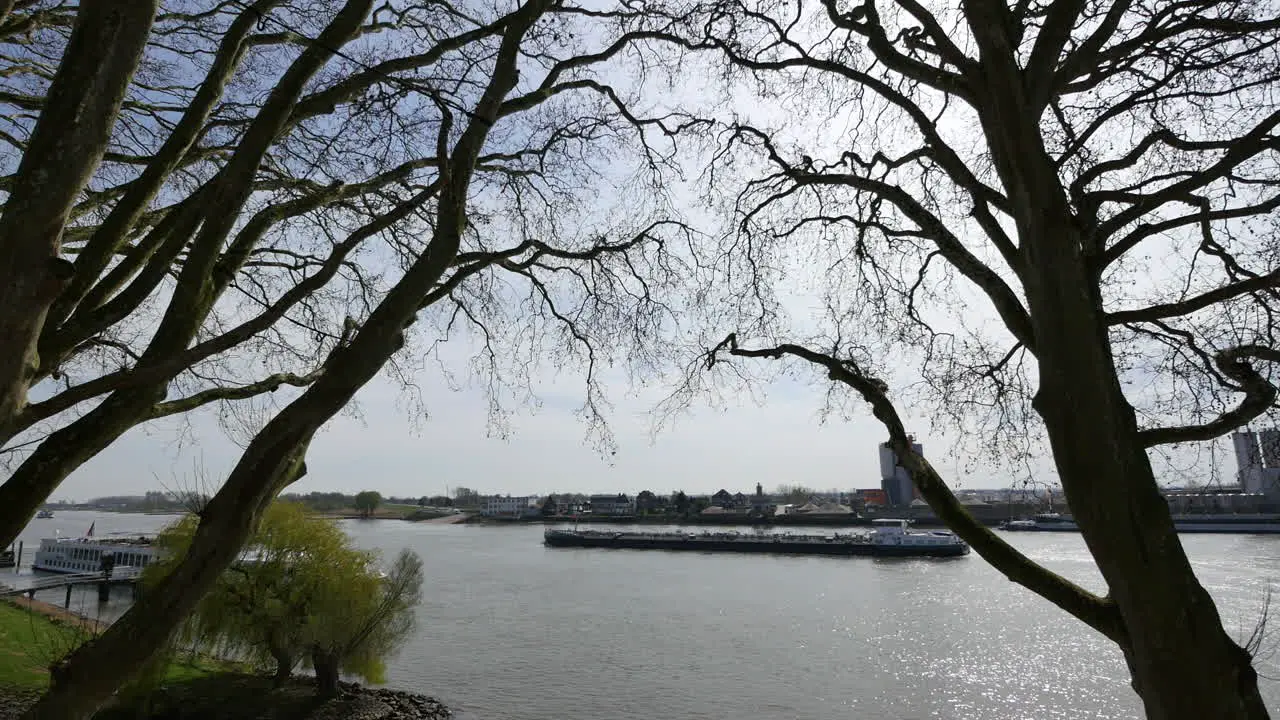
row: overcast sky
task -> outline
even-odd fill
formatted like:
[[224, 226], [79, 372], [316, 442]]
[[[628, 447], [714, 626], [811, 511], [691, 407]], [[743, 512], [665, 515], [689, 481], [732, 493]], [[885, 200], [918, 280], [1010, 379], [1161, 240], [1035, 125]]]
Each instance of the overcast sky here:
[[[480, 389], [449, 390], [441, 377], [428, 369], [415, 377], [430, 417], [414, 420], [397, 384], [380, 377], [358, 394], [359, 414], [335, 417], [312, 444], [308, 457], [309, 475], [290, 489], [355, 492], [372, 488], [386, 495], [415, 496], [434, 494], [462, 485], [487, 493], [533, 494], [551, 492], [670, 491], [712, 492], [720, 488], [748, 492], [759, 482], [770, 490], [781, 484], [799, 483], [821, 489], [876, 488], [879, 484], [877, 444], [886, 437], [882, 427], [860, 406], [849, 420], [834, 416], [819, 424], [825, 389], [817, 372], [806, 371], [813, 381], [785, 380], [769, 385], [763, 407], [746, 398], [721, 410], [698, 405], [654, 436], [652, 411], [675, 379], [668, 376], [637, 396], [623, 381], [610, 382], [608, 389], [614, 405], [608, 419], [617, 443], [616, 454], [604, 456], [584, 438], [586, 427], [575, 415], [582, 398], [582, 379], [539, 374], [533, 384], [543, 406], [519, 411], [511, 418], [509, 438], [490, 436], [486, 400]], [[216, 485], [236, 461], [240, 450], [219, 427], [213, 410], [135, 428], [72, 475], [53, 495], [53, 499], [80, 500], [103, 495]], [[1042, 458], [1016, 472], [997, 468], [979, 455], [951, 455], [952, 438], [939, 434], [913, 407], [899, 407], [924, 445], [925, 454], [956, 487], [999, 488], [1026, 477], [1053, 483], [1050, 463]], [[976, 295], [962, 321], [975, 325], [994, 318], [988, 301]], [[703, 97], [700, 74], [687, 67], [697, 92], [671, 92], [671, 98]], [[1219, 470], [1224, 480], [1234, 476], [1234, 462], [1219, 452]], [[828, 135], [836, 145], [847, 141], [847, 130]], [[804, 135], [804, 128], [788, 115], [790, 131]], [[465, 372], [466, 356], [459, 356], [454, 369]]]
[[[848, 422], [833, 418], [820, 426], [823, 388], [784, 380], [770, 385], [764, 408], [748, 399], [723, 411], [702, 406], [679, 418], [674, 425], [653, 437], [651, 409], [662, 394], [629, 397], [625, 386], [614, 387], [615, 409], [610, 419], [617, 441], [617, 454], [606, 458], [584, 441], [584, 426], [575, 415], [581, 384], [570, 378], [540, 382], [543, 407], [515, 415], [509, 440], [487, 437], [485, 397], [477, 390], [450, 391], [423, 378], [423, 391], [431, 416], [415, 424], [397, 398], [400, 387], [379, 378], [359, 395], [361, 418], [340, 417], [325, 428], [308, 454], [309, 475], [290, 489], [299, 491], [376, 489], [386, 495], [421, 496], [462, 485], [488, 493], [527, 494], [570, 491], [712, 492], [721, 487], [748, 492], [760, 481], [769, 491], [781, 483], [801, 483], [822, 489], [879, 486], [877, 445], [885, 436], [879, 424], [865, 413]], [[173, 422], [135, 429], [69, 478], [55, 494], [54, 499], [82, 500], [101, 495], [192, 486], [197, 468], [213, 479], [225, 474], [239, 453], [210, 414], [197, 417], [188, 433]], [[920, 421], [918, 430], [927, 455], [941, 468], [956, 473], [956, 464], [944, 456], [945, 444]], [[961, 487], [997, 487], [1008, 484], [1007, 478], [958, 477]]]

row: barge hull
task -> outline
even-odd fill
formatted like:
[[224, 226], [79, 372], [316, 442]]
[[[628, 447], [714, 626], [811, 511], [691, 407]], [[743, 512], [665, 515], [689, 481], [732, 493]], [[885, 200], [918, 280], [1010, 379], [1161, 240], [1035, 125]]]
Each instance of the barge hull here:
[[616, 549], [721, 552], [841, 556], [902, 557], [953, 557], [965, 555], [970, 549], [964, 545], [939, 546], [884, 545], [869, 543], [775, 542], [660, 539], [652, 538], [569, 537], [548, 535], [545, 539], [546, 544], [553, 547], [609, 548]]

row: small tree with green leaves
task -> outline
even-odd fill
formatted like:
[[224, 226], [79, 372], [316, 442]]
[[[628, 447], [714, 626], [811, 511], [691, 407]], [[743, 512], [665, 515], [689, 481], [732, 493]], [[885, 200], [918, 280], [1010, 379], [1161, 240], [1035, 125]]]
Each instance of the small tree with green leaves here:
[[383, 682], [385, 670], [385, 659], [396, 651], [411, 634], [415, 619], [415, 609], [421, 600], [421, 588], [424, 576], [422, 561], [415, 553], [406, 549], [400, 552], [388, 573], [371, 573], [369, 564], [359, 562], [359, 558], [347, 556], [348, 567], [338, 569], [338, 573], [351, 584], [340, 592], [327, 593], [317, 598], [311, 609], [311, 621], [307, 626], [307, 642], [311, 664], [321, 693], [335, 693], [341, 672], [361, 677], [370, 682]]
[[[334, 689], [340, 669], [373, 682], [381, 681], [384, 658], [411, 629], [413, 607], [420, 600], [421, 562], [408, 550], [398, 558], [392, 572], [385, 576], [377, 570], [377, 554], [353, 549], [350, 538], [332, 521], [310, 516], [301, 504], [277, 501], [270, 506], [249, 546], [253, 550], [223, 573], [180, 632], [177, 640], [233, 654], [260, 667], [273, 667], [277, 683], [287, 680], [304, 657], [313, 661], [321, 689]], [[148, 569], [143, 584], [154, 585], [181, 559], [193, 538], [199, 521], [193, 514], [170, 527], [159, 538], [166, 560]], [[319, 647], [321, 662], [314, 663]]]
[[377, 491], [367, 490], [359, 493], [355, 496], [354, 507], [358, 511], [365, 517], [370, 517], [373, 513], [382, 502], [382, 497]]

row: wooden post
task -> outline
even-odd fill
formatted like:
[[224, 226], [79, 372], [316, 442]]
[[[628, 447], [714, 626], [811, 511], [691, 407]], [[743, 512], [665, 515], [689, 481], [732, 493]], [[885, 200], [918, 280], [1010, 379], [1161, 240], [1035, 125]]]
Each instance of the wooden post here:
[[108, 602], [110, 594], [110, 586], [108, 580], [99, 581], [98, 588], [98, 600], [99, 604]]
[[69, 584], [66, 587], [66, 591], [64, 603], [64, 607], [68, 609], [70, 605], [73, 585]]
[[20, 569], [23, 553], [24, 545], [23, 541], [19, 540], [18, 545], [18, 550], [16, 556], [14, 569], [15, 573]]

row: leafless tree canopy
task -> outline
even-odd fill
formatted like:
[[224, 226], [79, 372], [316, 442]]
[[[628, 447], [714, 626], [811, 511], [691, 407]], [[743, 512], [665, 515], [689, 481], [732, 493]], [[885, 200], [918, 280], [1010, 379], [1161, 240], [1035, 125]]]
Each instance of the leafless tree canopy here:
[[[652, 362], [654, 340], [673, 317], [671, 289], [688, 280], [689, 231], [667, 217], [654, 189], [668, 173], [682, 117], [648, 109], [615, 82], [646, 64], [618, 20], [634, 14], [628, 7], [587, 9], [548, 0], [471, 6], [431, 3], [231, 3], [161, 8], [137, 72], [124, 68], [129, 90], [96, 181], [79, 196], [61, 248], [75, 258], [74, 268], [51, 301], [26, 390], [42, 381], [61, 380], [66, 388], [34, 403], [13, 402], [9, 434], [37, 433], [38, 442], [0, 489], [3, 529], [16, 534], [29, 511], [70, 471], [135, 424], [216, 401], [245, 400], [288, 383], [301, 388], [262, 424], [217, 492], [202, 505], [194, 541], [175, 570], [96, 642], [67, 659], [34, 714], [58, 718], [88, 713], [161, 644], [233, 557], [272, 497], [306, 472], [304, 458], [313, 436], [397, 353], [413, 353], [408, 331], [425, 315], [438, 334], [422, 333], [417, 349], [469, 327], [483, 340], [482, 365], [518, 374], [550, 347], [555, 362], [581, 361], [589, 379], [583, 415], [597, 423], [602, 402], [595, 376], [604, 361]], [[47, 90], [27, 90], [33, 102], [56, 97], [88, 16], [83, 8], [62, 53]], [[7, 332], [19, 340], [32, 324], [22, 314]], [[12, 182], [20, 184], [32, 150], [17, 143], [23, 158]], [[39, 111], [29, 136], [56, 120]], [[58, 47], [57, 25], [49, 22], [47, 45]], [[57, 428], [41, 438], [36, 424], [47, 419]], [[31, 257], [49, 248], [32, 242]]]
[[[1274, 345], [1272, 309], [1277, 279], [1277, 73], [1279, 25], [1274, 5], [1229, 3], [1021, 3], [1008, 8], [980, 2], [956, 8], [909, 3], [723, 3], [663, 5], [666, 23], [683, 23], [667, 38], [702, 57], [715, 55], [737, 92], [766, 94], [771, 112], [744, 110], [745, 102], [702, 103], [702, 113], [718, 121], [713, 171], [721, 178], [744, 178], [746, 188], [727, 198], [735, 224], [717, 258], [733, 279], [725, 294], [752, 319], [773, 317], [778, 289], [817, 284], [826, 308], [819, 330], [795, 339], [836, 355], [852, 354], [886, 372], [884, 347], [916, 349], [935, 408], [976, 426], [989, 441], [1027, 430], [1035, 384], [1033, 334], [1022, 290], [1028, 257], [1017, 216], [1036, 200], [1032, 189], [1011, 184], [1008, 163], [1022, 148], [991, 147], [999, 120], [988, 113], [996, 60], [981, 33], [994, 32], [1008, 56], [999, 57], [1028, 89], [1021, 112], [1036, 120], [1030, 142], [1040, 150], [1084, 239], [1097, 298], [1106, 310], [1114, 354], [1133, 404], [1151, 428], [1150, 445], [1207, 439], [1269, 411], [1268, 390], [1234, 368], [1247, 356], [1269, 380], [1271, 365], [1255, 361]], [[1171, 423], [1202, 428], [1154, 431]], [[766, 321], [745, 329], [769, 334]], [[1253, 398], [1239, 413], [1239, 405], [1239, 392]]]
[[[10, 477], [0, 489], [8, 538], [65, 476], [137, 424], [219, 403], [246, 441], [278, 405], [273, 392], [313, 384], [331, 354], [349, 340], [412, 263], [427, 251], [443, 182], [439, 158], [459, 137], [483, 91], [512, 8], [412, 2], [229, 2], [162, 2], [133, 75], [124, 67], [125, 89], [116, 121], [103, 128], [102, 159], [70, 193], [58, 248], [68, 262], [35, 339], [30, 364], [12, 378], [22, 401], [0, 418], [0, 444]], [[468, 185], [469, 216], [450, 270], [421, 301], [427, 320], [401, 355], [406, 376], [436, 344], [465, 330], [485, 340], [477, 368], [489, 382], [518, 385], [534, 361], [554, 349], [554, 362], [583, 362], [590, 378], [583, 411], [604, 442], [598, 367], [625, 346], [646, 349], [621, 355], [641, 364], [653, 360], [648, 342], [670, 318], [668, 285], [686, 274], [678, 247], [689, 238], [650, 197], [671, 159], [670, 122], [633, 106], [629, 88], [609, 84], [608, 68], [638, 61], [607, 21], [573, 8], [557, 8], [542, 19], [520, 54], [522, 81], [499, 110]], [[31, 154], [41, 133], [68, 133], [72, 120], [51, 112], [59, 88], [90, 94], [62, 77], [96, 60], [100, 47], [73, 41], [75, 31], [96, 18], [61, 3], [19, 2], [0, 24], [0, 91], [6, 221], [21, 235], [16, 202], [61, 159]]]
[[[931, 506], [996, 566], [1113, 639], [1124, 649], [1150, 716], [1265, 717], [1246, 652], [1224, 635], [1213, 603], [1192, 574], [1153, 476], [1148, 450], [1217, 438], [1275, 408], [1273, 310], [1277, 295], [1280, 121], [1280, 13], [1274, 3], [966, 0], [958, 4], [892, 0], [673, 2], [654, 3], [654, 34], [682, 51], [682, 62], [714, 67], [735, 92], [700, 104], [698, 114], [712, 121], [713, 170], [735, 226], [712, 253], [725, 275], [720, 332], [705, 366], [733, 370], [735, 357], [785, 358], [816, 366], [869, 403]], [[895, 401], [916, 402], [921, 393], [906, 392], [901, 366], [908, 349], [921, 359], [922, 377], [939, 411], [971, 420], [998, 444], [1023, 449], [1028, 428], [1044, 430], [1071, 507], [1109, 585], [1109, 596], [1095, 596], [1036, 566], [968, 517], [937, 473], [911, 450]], [[815, 286], [825, 308], [818, 331], [775, 323], [781, 293]], [[1212, 646], [1209, 675], [1188, 677], [1172, 659]]]

